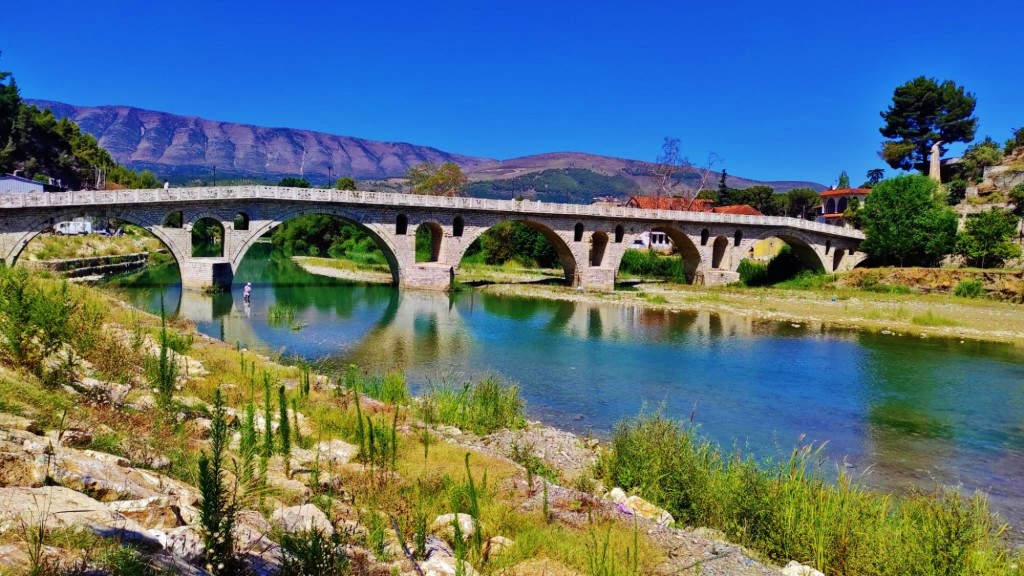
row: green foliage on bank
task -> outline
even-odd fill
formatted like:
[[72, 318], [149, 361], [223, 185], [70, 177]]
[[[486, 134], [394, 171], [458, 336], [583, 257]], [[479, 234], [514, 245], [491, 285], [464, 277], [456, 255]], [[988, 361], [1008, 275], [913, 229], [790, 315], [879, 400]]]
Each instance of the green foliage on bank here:
[[774, 285], [788, 280], [794, 277], [802, 270], [803, 266], [789, 245], [785, 245], [773, 258], [766, 263], [746, 259], [741, 262], [737, 270], [740, 276], [740, 281], [747, 286], [761, 286]]
[[860, 212], [866, 238], [860, 247], [877, 263], [895, 263], [899, 265], [933, 265], [954, 250], [957, 226], [957, 216], [949, 206], [937, 183], [928, 177], [919, 175], [905, 175], [879, 182], [872, 190]]
[[520, 398], [518, 385], [505, 382], [496, 376], [489, 375], [477, 381], [462, 381], [452, 372], [436, 380], [429, 382], [418, 407], [421, 418], [428, 424], [443, 424], [453, 426], [483, 435], [505, 428], [522, 428], [525, 424], [524, 401]]
[[852, 576], [903, 576], [909, 574], [1005, 575], [1020, 574], [1020, 569], [1001, 537], [1005, 527], [995, 521], [983, 496], [965, 497], [952, 490], [898, 497], [884, 495], [862, 487], [842, 472], [834, 483], [826, 479], [819, 470], [820, 451], [809, 446], [793, 450], [788, 460], [781, 462], [724, 450], [696, 433], [695, 429], [658, 415], [645, 415], [617, 424], [609, 450], [603, 454], [598, 467], [605, 483], [635, 492], [669, 510], [679, 524], [710, 527], [723, 531], [731, 540], [752, 548], [781, 563], [797, 558], [828, 574]]
[[651, 250], [627, 249], [624, 253], [619, 270], [620, 276], [638, 276], [642, 278], [659, 278], [681, 283], [687, 283], [682, 257], [678, 254], [668, 255], [663, 255]]
[[465, 186], [464, 192], [467, 196], [498, 199], [525, 198], [538, 199], [547, 202], [556, 202], [590, 204], [596, 196], [606, 196], [625, 197], [637, 194], [641, 191], [632, 180], [622, 175], [607, 176], [587, 169], [576, 168], [552, 169], [522, 175], [513, 178], [473, 182]]
[[48, 178], [59, 180], [63, 186], [73, 189], [82, 189], [95, 182], [97, 172], [102, 170], [107, 181], [129, 188], [155, 188], [160, 185], [155, 175], [148, 171], [137, 173], [118, 164], [98, 143], [94, 137], [81, 131], [77, 124], [65, 118], [57, 120], [50, 110], [42, 110], [24, 103], [14, 78], [9, 72], [0, 71], [0, 173], [12, 173], [17, 170], [25, 177], [46, 182]]

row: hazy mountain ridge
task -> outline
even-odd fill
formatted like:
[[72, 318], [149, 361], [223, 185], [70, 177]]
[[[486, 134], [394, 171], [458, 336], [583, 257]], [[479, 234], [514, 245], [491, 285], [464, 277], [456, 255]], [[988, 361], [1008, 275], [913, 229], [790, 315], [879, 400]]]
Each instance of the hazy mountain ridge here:
[[190, 116], [182, 116], [125, 106], [84, 107], [43, 100], [25, 100], [30, 104], [51, 109], [57, 117], [68, 117], [97, 139], [118, 161], [134, 169], [150, 169], [162, 176], [207, 176], [216, 165], [218, 173], [227, 176], [267, 178], [302, 175], [327, 177], [329, 171], [334, 176], [353, 176], [360, 179], [383, 178], [403, 176], [409, 167], [424, 162], [442, 163], [452, 161], [468, 170], [493, 160], [448, 153], [430, 147], [401, 142], [384, 142], [296, 129], [266, 127], [208, 120]]
[[[490, 197], [531, 197], [543, 200], [588, 202], [593, 196], [620, 195], [653, 190], [649, 162], [574, 152], [552, 152], [504, 160], [498, 160], [449, 153], [431, 147], [402, 142], [384, 142], [305, 130], [267, 127], [209, 120], [124, 106], [78, 106], [51, 101], [26, 98], [27, 103], [52, 110], [56, 117], [68, 117], [93, 136], [119, 162], [135, 170], [153, 170], [159, 177], [180, 180], [211, 178], [214, 165], [220, 178], [254, 178], [274, 180], [287, 176], [304, 176], [316, 185], [326, 183], [329, 172], [333, 177], [350, 176], [364, 180], [403, 177], [410, 166], [425, 162], [442, 163], [451, 161], [460, 165], [473, 183], [513, 179], [514, 185], [470, 186]], [[761, 181], [729, 175], [727, 184], [738, 189], [765, 183], [780, 192], [799, 187], [825, 188], [822, 184], [800, 181]], [[523, 176], [545, 172], [548, 181], [554, 169], [564, 174], [576, 173], [575, 184], [564, 178], [570, 188], [557, 190], [532, 187], [538, 178]], [[719, 171], [708, 175], [706, 187], [717, 187]], [[700, 176], [695, 171], [684, 178], [687, 184], [695, 185]], [[623, 183], [626, 177], [637, 185], [631, 192]], [[595, 177], [580, 177], [580, 169], [595, 173]]]

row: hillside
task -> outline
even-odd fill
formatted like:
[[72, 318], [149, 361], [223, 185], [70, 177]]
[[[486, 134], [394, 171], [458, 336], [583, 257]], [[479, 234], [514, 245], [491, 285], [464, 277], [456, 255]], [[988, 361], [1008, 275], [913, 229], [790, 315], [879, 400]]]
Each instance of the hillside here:
[[[210, 178], [214, 165], [220, 178], [251, 178], [275, 180], [288, 176], [303, 176], [315, 183], [327, 181], [329, 167], [334, 176], [349, 175], [361, 180], [376, 180], [382, 186], [396, 186], [383, 180], [403, 177], [408, 168], [422, 162], [456, 162], [471, 179], [470, 194], [494, 198], [526, 197], [559, 202], [589, 202], [596, 196], [625, 196], [653, 188], [648, 162], [573, 152], [546, 153], [505, 160], [497, 160], [448, 153], [434, 148], [406, 143], [383, 142], [288, 128], [272, 128], [209, 120], [123, 106], [84, 107], [44, 100], [26, 100], [33, 105], [51, 109], [56, 118], [69, 118], [97, 140], [119, 162], [135, 170], [150, 170], [176, 181]], [[762, 181], [729, 175], [728, 184], [736, 189], [765, 184], [780, 192], [801, 187], [824, 189], [819, 183], [797, 181]], [[684, 181], [694, 182], [699, 176], [695, 172], [683, 176]], [[717, 185], [717, 172], [708, 178], [708, 186]]]

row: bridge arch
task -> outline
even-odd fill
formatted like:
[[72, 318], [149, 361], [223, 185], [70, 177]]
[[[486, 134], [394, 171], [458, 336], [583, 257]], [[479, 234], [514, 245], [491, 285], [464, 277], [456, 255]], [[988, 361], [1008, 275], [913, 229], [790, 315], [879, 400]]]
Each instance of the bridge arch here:
[[692, 284], [696, 281], [698, 274], [702, 267], [702, 257], [700, 251], [690, 236], [681, 229], [669, 226], [654, 226], [650, 231], [664, 233], [671, 240], [673, 245], [678, 252], [683, 261], [683, 267], [687, 283]]
[[[577, 257], [570, 245], [568, 238], [564, 238], [551, 227], [544, 223], [527, 218], [516, 218], [511, 218], [475, 223], [469, 222], [471, 227], [467, 227], [461, 243], [456, 243], [448, 256], [452, 258], [451, 262], [456, 268], [460, 265], [467, 251], [472, 244], [497, 225], [507, 222], [516, 222], [526, 225], [541, 233], [554, 249], [564, 274], [567, 283], [571, 285], [578, 281], [577, 274], [578, 268], [582, 267], [577, 261]], [[582, 252], [581, 260], [585, 260], [587, 256], [586, 250]], [[575, 236], [575, 226], [571, 233]], [[582, 227], [582, 222], [576, 225]]]
[[185, 247], [179, 246], [174, 237], [168, 234], [162, 226], [163, 222], [157, 222], [132, 210], [121, 210], [104, 207], [98, 209], [82, 208], [68, 209], [45, 215], [29, 222], [21, 236], [4, 257], [4, 261], [7, 266], [14, 266], [24, 250], [33, 239], [52, 227], [55, 223], [83, 216], [113, 219], [119, 220], [145, 229], [160, 241], [168, 249], [180, 271], [182, 262], [188, 259], [191, 255], [185, 253]]
[[600, 267], [604, 261], [605, 257], [605, 253], [609, 242], [608, 234], [602, 231], [596, 231], [591, 235], [590, 258], [590, 265], [593, 267]]
[[[818, 272], [830, 272], [834, 270], [832, 259], [821, 253], [814, 247], [818, 244], [800, 232], [794, 230], [778, 229], [772, 229], [760, 233], [751, 239], [755, 242], [767, 238], [778, 238], [788, 245], [803, 267]], [[841, 249], [835, 249], [837, 253]]]
[[[342, 209], [320, 206], [306, 206], [268, 215], [267, 220], [261, 221], [258, 226], [250, 228], [250, 234], [243, 244], [233, 252], [230, 262], [232, 270], [236, 271], [250, 248], [263, 236], [277, 227], [288, 221], [298, 217], [313, 214], [321, 214], [335, 217], [355, 225], [370, 236], [382, 251], [389, 266], [394, 284], [398, 286], [400, 279], [401, 263], [398, 255], [399, 251], [392, 241], [387, 229], [391, 227], [391, 223], [381, 224], [366, 224], [358, 214]], [[399, 217], [406, 216], [399, 213]]]
[[421, 231], [425, 231], [429, 236], [429, 251], [425, 260], [421, 260], [418, 252], [415, 258], [417, 262], [438, 262], [442, 261], [444, 238], [444, 229], [440, 224], [434, 221], [429, 220], [421, 223], [417, 226], [416, 235], [416, 239], [418, 242], [421, 236]]

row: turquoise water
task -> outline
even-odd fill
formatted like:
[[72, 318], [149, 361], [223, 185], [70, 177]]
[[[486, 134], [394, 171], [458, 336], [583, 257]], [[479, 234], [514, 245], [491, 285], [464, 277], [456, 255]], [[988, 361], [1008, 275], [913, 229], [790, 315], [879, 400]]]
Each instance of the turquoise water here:
[[[180, 291], [174, 269], [150, 271], [124, 288], [134, 301], [158, 311], [161, 290], [169, 307], [195, 321], [202, 332], [224, 340], [322, 362], [324, 371], [350, 363], [378, 371], [395, 368], [405, 371], [414, 387], [449, 370], [472, 376], [489, 370], [519, 382], [531, 417], [571, 430], [607, 437], [619, 419], [659, 408], [672, 417], [693, 420], [714, 440], [760, 454], [786, 456], [795, 445], [827, 442], [826, 454], [869, 484], [896, 491], [941, 484], [988, 491], [994, 506], [1018, 527], [1024, 524], [1024, 352], [1009, 345], [892, 336], [754, 320], [734, 315], [646, 310], [642, 308], [494, 296], [471, 290], [450, 294], [396, 290], [388, 286], [347, 284], [308, 274], [264, 246], [257, 246], [241, 265], [233, 291], [212, 298]], [[274, 304], [296, 309], [295, 326], [269, 324], [266, 311]], [[251, 306], [242, 305], [241, 288], [247, 280], [255, 285]]]

